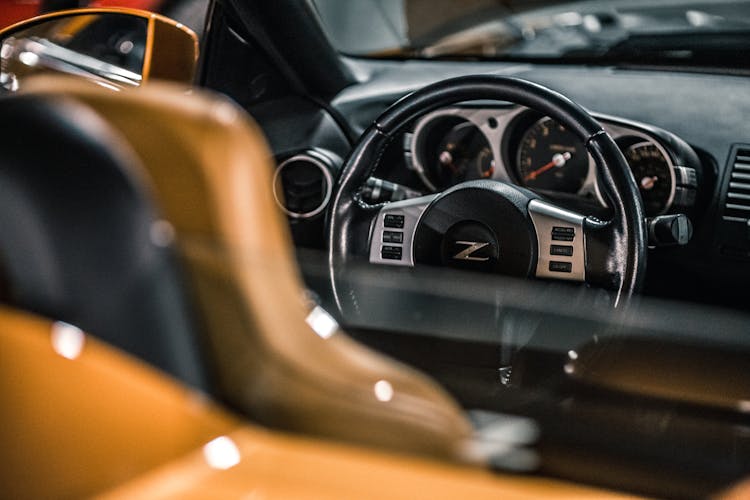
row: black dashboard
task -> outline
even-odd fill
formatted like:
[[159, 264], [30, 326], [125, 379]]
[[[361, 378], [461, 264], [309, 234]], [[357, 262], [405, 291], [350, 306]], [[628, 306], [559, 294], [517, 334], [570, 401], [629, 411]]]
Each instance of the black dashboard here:
[[[359, 83], [347, 87], [333, 99], [330, 112], [316, 118], [302, 117], [292, 108], [260, 120], [280, 161], [301, 150], [323, 148], [345, 159], [351, 146], [344, 137], [356, 137], [383, 111], [402, 96], [435, 81], [466, 74], [490, 73], [511, 75], [537, 82], [563, 93], [590, 111], [615, 139], [630, 162], [650, 216], [665, 213], [686, 213], [694, 225], [693, 237], [688, 246], [652, 249], [649, 254], [646, 294], [745, 308], [737, 292], [750, 277], [750, 242], [747, 223], [750, 212], [750, 169], [750, 146], [750, 129], [745, 118], [750, 115], [750, 100], [745, 76], [649, 68], [436, 61], [384, 61], [345, 59]], [[606, 211], [598, 191], [592, 163], [557, 125], [529, 110], [511, 104], [481, 102], [444, 108], [422, 117], [403, 131], [403, 141], [394, 141], [374, 176], [404, 187], [411, 195], [435, 192], [464, 179], [487, 177], [523, 185], [579, 210]], [[324, 215], [316, 221], [291, 221], [299, 246], [323, 248]], [[309, 118], [315, 135], [294, 134], [292, 128], [278, 124], [302, 123]], [[341, 164], [329, 165], [334, 179]]]

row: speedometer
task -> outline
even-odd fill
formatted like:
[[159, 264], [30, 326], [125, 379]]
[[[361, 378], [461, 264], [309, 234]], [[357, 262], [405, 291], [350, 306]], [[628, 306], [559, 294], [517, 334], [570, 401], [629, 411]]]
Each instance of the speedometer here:
[[656, 145], [650, 142], [641, 142], [629, 146], [625, 151], [624, 155], [630, 167], [640, 191], [647, 216], [655, 216], [664, 213], [672, 202], [674, 190], [674, 174], [671, 166], [664, 154]]
[[561, 125], [549, 118], [543, 118], [537, 122], [526, 131], [521, 138], [518, 150], [515, 172], [517, 180], [520, 184], [529, 188], [569, 193], [578, 193], [583, 186], [587, 176], [589, 167], [588, 154], [583, 143], [576, 136]]

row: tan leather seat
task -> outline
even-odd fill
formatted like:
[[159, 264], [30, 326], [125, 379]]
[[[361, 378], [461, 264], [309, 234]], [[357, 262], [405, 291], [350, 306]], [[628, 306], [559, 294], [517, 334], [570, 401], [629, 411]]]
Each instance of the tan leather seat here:
[[3, 413], [0, 423], [0, 480], [3, 498], [85, 498], [111, 488], [190, 452], [222, 434], [230, 432], [239, 425], [238, 421], [195, 392], [175, 383], [136, 359], [126, 356], [70, 325], [46, 320], [0, 305], [0, 403]]
[[211, 355], [219, 392], [225, 401], [264, 424], [294, 431], [447, 459], [463, 460], [472, 429], [461, 410], [438, 386], [416, 371], [364, 348], [339, 331], [328, 338], [319, 337], [306, 322], [311, 309], [305, 302], [286, 222], [274, 202], [271, 188], [273, 169], [271, 155], [258, 128], [243, 111], [225, 99], [194, 90], [188, 97], [183, 89], [157, 84], [133, 91], [111, 92], [76, 79], [46, 78], [29, 84], [24, 92], [36, 94], [64, 94], [90, 106], [124, 136], [143, 163], [158, 206], [172, 227]]
[[[125, 355], [66, 324], [56, 323], [0, 306], [0, 404], [4, 410], [0, 423], [0, 481], [3, 498], [111, 498], [115, 499], [258, 498], [410, 498], [533, 499], [547, 498], [588, 499], [626, 498], [616, 494], [537, 477], [496, 475], [477, 468], [457, 467], [282, 434], [243, 422], [138, 360]], [[736, 498], [746, 498], [738, 488]]]

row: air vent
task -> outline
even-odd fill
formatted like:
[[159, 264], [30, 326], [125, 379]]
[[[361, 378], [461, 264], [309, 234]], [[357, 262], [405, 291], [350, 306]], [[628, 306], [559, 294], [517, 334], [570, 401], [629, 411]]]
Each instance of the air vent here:
[[331, 197], [333, 181], [330, 171], [322, 159], [313, 154], [315, 152], [306, 152], [289, 158], [282, 162], [277, 169], [274, 178], [273, 192], [276, 200], [279, 205], [289, 217], [297, 219], [304, 219], [313, 217], [321, 213], [326, 207]]
[[735, 151], [735, 155], [733, 160], [730, 180], [725, 201], [723, 219], [727, 221], [746, 223], [750, 217], [750, 148], [740, 148]]

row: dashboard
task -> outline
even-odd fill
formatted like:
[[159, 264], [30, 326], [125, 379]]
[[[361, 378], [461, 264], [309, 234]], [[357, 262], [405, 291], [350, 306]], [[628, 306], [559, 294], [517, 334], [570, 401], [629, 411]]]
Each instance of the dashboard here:
[[[420, 118], [403, 137], [404, 166], [415, 173], [420, 185], [408, 186], [422, 193], [436, 193], [467, 180], [491, 179], [514, 184], [553, 198], [565, 198], [606, 208], [606, 203], [599, 188], [595, 163], [582, 142], [572, 133], [550, 118], [519, 106], [466, 105], [438, 109]], [[605, 129], [615, 140], [626, 158], [640, 190], [647, 216], [652, 217], [672, 212], [688, 212], [695, 205], [701, 173], [701, 165], [697, 155], [687, 143], [672, 133], [651, 126], [613, 117], [596, 116]], [[396, 172], [380, 172], [388, 181], [402, 178]]]
[[[632, 68], [437, 61], [375, 61], [347, 58], [346, 62], [360, 81], [341, 91], [331, 102], [332, 113], [301, 113], [305, 103], [296, 101], [281, 108], [260, 105], [250, 111], [261, 122], [280, 163], [300, 151], [322, 148], [346, 159], [357, 139], [384, 110], [403, 96], [438, 80], [469, 74], [489, 73], [511, 75], [545, 85], [571, 98], [597, 118], [622, 148], [639, 183], [650, 218], [659, 213], [688, 215], [693, 226], [692, 240], [684, 246], [654, 248], [649, 251], [645, 294], [741, 308], [747, 307], [737, 292], [750, 277], [750, 240], [747, 223], [750, 212], [750, 187], [743, 169], [750, 164], [750, 136], [745, 122], [750, 110], [746, 76]], [[555, 142], [549, 144], [543, 155], [531, 147], [535, 133], [542, 133], [543, 116], [516, 105], [485, 101], [466, 103], [435, 111], [409, 124], [390, 145], [373, 175], [373, 182], [397, 185], [407, 198], [429, 195], [465, 177], [485, 175], [523, 185], [524, 177], [553, 160]], [[560, 181], [556, 166], [525, 182], [527, 186], [564, 208], [596, 216], [607, 216], [590, 157]], [[297, 247], [324, 249], [325, 212], [313, 219], [289, 219]], [[440, 164], [440, 154], [455, 138], [462, 146], [453, 165], [456, 171]], [[340, 162], [328, 166], [335, 183], [341, 166]], [[570, 169], [573, 151], [561, 170]], [[531, 156], [531, 168], [520, 164]], [[325, 201], [325, 190], [321, 189], [319, 199]]]
[[[327, 224], [344, 160], [355, 152], [360, 137], [387, 108], [406, 95], [437, 81], [464, 75], [489, 74], [516, 76], [554, 89], [592, 112], [614, 138], [630, 164], [651, 217], [663, 213], [688, 213], [695, 230], [688, 245], [649, 249], [644, 294], [747, 308], [746, 293], [739, 292], [731, 303], [732, 288], [745, 290], [750, 274], [750, 182], [741, 182], [750, 170], [750, 95], [747, 91], [747, 75], [706, 73], [685, 68], [661, 68], [654, 66], [535, 63], [475, 60], [371, 60], [344, 56], [335, 58], [351, 81], [337, 89], [322, 84], [335, 78], [324, 52], [299, 43], [282, 52], [316, 97], [324, 96], [324, 102], [283, 95], [257, 56], [262, 50], [226, 50], [232, 38], [223, 45], [208, 46], [227, 64], [214, 73], [231, 82], [220, 87], [246, 106], [265, 131], [279, 164], [274, 187], [278, 202], [286, 204], [303, 276], [324, 307], [341, 311], [346, 324], [362, 325], [358, 337], [401, 357], [419, 360], [417, 366], [447, 382], [467, 407], [482, 407], [483, 397], [507, 403], [507, 411], [534, 409], [551, 429], [559, 429], [568, 445], [572, 429], [589, 439], [594, 430], [606, 428], [605, 443], [612, 444], [612, 426], [598, 426], [599, 407], [585, 406], [557, 390], [571, 385], [547, 378], [548, 370], [577, 356], [578, 351], [550, 350], [549, 338], [566, 347], [574, 334], [588, 337], [601, 330], [585, 318], [600, 312], [582, 299], [584, 286], [566, 286], [556, 295], [558, 285], [528, 289], [484, 273], [434, 273], [432, 267], [338, 266], [327, 257]], [[472, 103], [440, 109], [405, 126], [383, 153], [371, 183], [370, 196], [385, 202], [384, 187], [411, 199], [387, 204], [382, 208], [419, 200], [469, 178], [489, 178], [519, 184], [564, 202], [606, 211], [591, 160], [558, 126], [526, 108], [495, 103]], [[632, 329], [647, 338], [660, 338], [663, 331], [694, 344], [696, 330], [721, 342], [729, 328], [683, 303], [678, 309], [656, 307], [648, 318], [633, 306]], [[593, 453], [585, 466], [572, 465], [569, 452], [556, 454], [565, 471], [580, 470], [591, 479], [604, 469], [615, 470], [618, 482], [660, 454], [685, 457], [685, 447], [669, 447], [656, 440], [635, 438], [648, 445], [646, 462], [635, 457], [636, 469], [622, 469], [622, 454], [615, 454], [615, 469], [605, 453]], [[511, 380], [499, 366], [511, 360], [511, 352], [496, 347], [532, 343], [540, 349], [539, 359], [515, 358], [514, 376], [528, 374], [527, 385], [549, 388], [553, 404], [543, 408], [524, 394], [515, 399], [497, 383]], [[615, 410], [623, 422], [636, 421], [638, 430], [649, 429], [641, 405], [631, 404], [632, 413]], [[666, 412], [676, 426], [675, 414], [659, 403], [656, 435], [677, 435], [663, 425]], [[297, 42], [289, 30], [269, 30], [270, 38]], [[622, 315], [607, 311], [605, 316], [614, 320], [616, 334], [622, 333]], [[348, 284], [326, 295], [336, 273]], [[620, 440], [632, 457], [634, 440], [628, 435]], [[250, 77], [231, 81], [245, 63]], [[324, 161], [320, 148], [335, 154], [340, 161]], [[265, 80], [270, 98], [257, 99]], [[709, 457], [704, 470], [715, 470], [716, 457]], [[409, 218], [404, 217], [403, 238], [409, 234]], [[737, 322], [736, 331], [746, 331], [747, 323]]]

